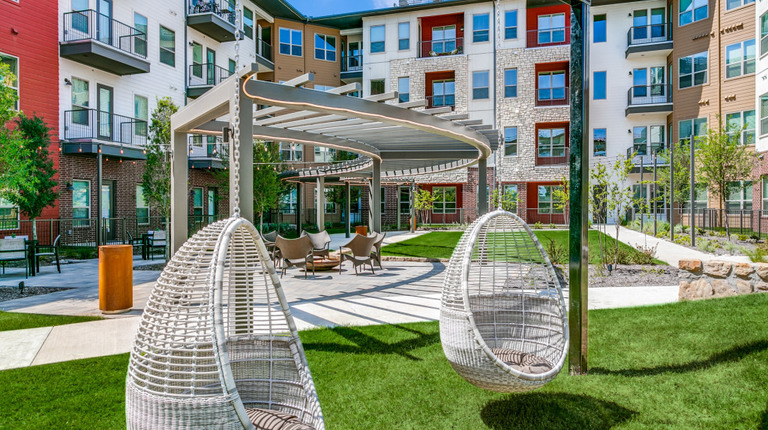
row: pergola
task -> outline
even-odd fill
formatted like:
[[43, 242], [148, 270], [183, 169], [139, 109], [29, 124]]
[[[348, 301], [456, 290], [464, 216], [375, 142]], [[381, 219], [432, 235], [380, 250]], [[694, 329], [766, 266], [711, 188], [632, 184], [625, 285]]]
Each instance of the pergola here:
[[[174, 253], [187, 240], [187, 194], [188, 170], [187, 134], [223, 135], [225, 141], [233, 142], [227, 136], [234, 123], [236, 80], [240, 93], [240, 213], [245, 218], [253, 221], [253, 139], [327, 147], [359, 154], [360, 158], [347, 162], [298, 172], [303, 179], [314, 177], [321, 188], [325, 178], [365, 178], [370, 186], [372, 230], [381, 231], [380, 194], [381, 178], [395, 178], [440, 172], [478, 165], [480, 174], [478, 198], [480, 212], [487, 210], [486, 162], [498, 140], [497, 130], [479, 120], [470, 120], [467, 114], [454, 113], [450, 107], [427, 108], [424, 100], [394, 103], [398, 98], [397, 91], [363, 98], [345, 96], [362, 89], [355, 83], [324, 91], [300, 88], [314, 79], [311, 72], [281, 84], [255, 80], [256, 65], [243, 69], [183, 108], [171, 117], [172, 140], [171, 211], [172, 226], [171, 239]], [[230, 205], [234, 203], [235, 175], [230, 175]], [[318, 193], [318, 208], [323, 206], [324, 194]], [[230, 156], [230, 170], [235, 165]]]

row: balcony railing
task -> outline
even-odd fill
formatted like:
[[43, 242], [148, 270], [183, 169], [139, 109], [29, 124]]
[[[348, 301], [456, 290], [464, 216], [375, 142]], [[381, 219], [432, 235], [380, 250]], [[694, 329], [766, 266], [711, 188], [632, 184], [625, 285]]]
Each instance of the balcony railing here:
[[93, 10], [79, 11], [64, 13], [63, 18], [63, 42], [72, 42], [88, 40], [97, 41], [145, 59], [147, 55], [147, 37], [145, 33], [135, 28], [113, 19], [108, 16], [100, 14]]
[[189, 66], [189, 82], [188, 86], [192, 87], [199, 86], [214, 86], [220, 83], [231, 75], [229, 70], [217, 65], [208, 63], [202, 64], [194, 64]]
[[424, 41], [420, 41], [419, 45], [420, 47], [419, 54], [419, 58], [456, 55], [463, 54], [463, 38], [453, 38], [451, 39], [444, 39]]
[[635, 45], [639, 45], [663, 42], [672, 41], [671, 32], [671, 23], [661, 23], [659, 24], [651, 24], [639, 26], [634, 26], [630, 28], [627, 34], [627, 41], [628, 46]]
[[363, 58], [362, 54], [358, 54], [360, 55], [356, 55], [342, 56], [341, 72], [362, 71], [363, 62]]
[[434, 95], [425, 97], [427, 102], [427, 107], [431, 108], [435, 108], [440, 107], [449, 106], [454, 109], [455, 105], [455, 94], [450, 94], [446, 95]]
[[555, 87], [557, 88], [538, 89], [536, 93], [536, 106], [566, 106], [570, 104], [569, 91], [569, 87]]
[[635, 166], [639, 168], [642, 164], [645, 167], [651, 167], [653, 163], [654, 154], [657, 158], [657, 166], [666, 165], [667, 163], [667, 158], [663, 158], [659, 156], [666, 148], [665, 143], [653, 143], [647, 144], [634, 144], [627, 149], [626, 153], [627, 155], [627, 159], [632, 159]]
[[64, 111], [64, 122], [65, 126], [64, 135], [65, 140], [99, 140], [130, 145], [145, 145], [147, 141], [147, 121], [92, 109], [76, 109]]
[[556, 46], [570, 43], [570, 29], [566, 27], [561, 28], [541, 29], [531, 30], [527, 31], [527, 42], [526, 46], [529, 48], [536, 47]]
[[654, 85], [636, 86], [632, 86], [628, 91], [628, 106], [639, 105], [647, 105], [672, 103], [672, 96], [671, 85], [667, 84], [652, 84]]
[[567, 164], [569, 156], [569, 147], [560, 148], [552, 148], [546, 151], [541, 148], [538, 149], [535, 162], [536, 166], [550, 166]]
[[234, 8], [234, 2], [230, 3], [226, 0], [190, 0], [189, 5], [189, 14], [191, 15], [212, 13], [221, 17], [235, 26], [236, 16]]
[[273, 61], [272, 48], [271, 44], [266, 41], [262, 39], [258, 39], [257, 46], [257, 54], [269, 61]]
[[190, 157], [207, 157], [211, 158], [214, 157], [218, 158], [222, 156], [223, 147], [222, 138], [218, 136], [214, 137], [201, 135], [191, 135], [189, 138], [188, 149]]

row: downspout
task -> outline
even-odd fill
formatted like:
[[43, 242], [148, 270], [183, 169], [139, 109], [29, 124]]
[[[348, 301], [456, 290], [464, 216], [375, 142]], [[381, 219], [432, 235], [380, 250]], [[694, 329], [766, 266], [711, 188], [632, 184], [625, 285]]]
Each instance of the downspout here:
[[187, 0], [182, 0], [183, 4], [184, 16], [184, 67], [183, 65], [184, 73], [184, 80], [182, 84], [183, 101], [183, 105], [187, 106], [186, 87], [188, 80], [188, 27], [187, 23], [188, 17], [188, 13]]

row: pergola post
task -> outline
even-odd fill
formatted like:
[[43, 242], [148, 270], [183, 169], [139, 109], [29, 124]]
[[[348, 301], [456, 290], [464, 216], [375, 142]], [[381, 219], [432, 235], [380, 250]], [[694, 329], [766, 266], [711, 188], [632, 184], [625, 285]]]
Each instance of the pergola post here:
[[488, 211], [488, 192], [487, 169], [487, 159], [481, 159], [478, 163], [478, 173], [479, 177], [478, 181], [477, 206], [478, 215], [485, 215]]
[[296, 185], [296, 226], [297, 234], [300, 234], [302, 229], [303, 219], [302, 191], [303, 187], [302, 186], [302, 182], [297, 182]]
[[415, 205], [416, 199], [416, 194], [418, 189], [415, 180], [411, 185], [410, 189], [409, 198], [409, 204], [410, 202], [409, 209], [410, 214], [409, 225], [409, 229], [410, 233], [414, 233], [416, 228], [416, 220], [417, 214]]
[[171, 256], [186, 242], [188, 234], [188, 200], [187, 196], [188, 172], [187, 134], [183, 132], [173, 132], [171, 135], [171, 196], [170, 200], [171, 206], [171, 229], [170, 233], [171, 247]]
[[[253, 222], [254, 220], [253, 187], [253, 103], [252, 99], [245, 95], [242, 89], [244, 80], [240, 81], [240, 143], [239, 148], [240, 154], [239, 161], [240, 165], [239, 174], [239, 204], [241, 217]], [[235, 175], [234, 152], [234, 139], [230, 139], [230, 155], [229, 159], [230, 167], [230, 209], [230, 215], [234, 212]], [[234, 119], [234, 99], [231, 100], [230, 107], [230, 117]]]
[[346, 238], [350, 238], [351, 224], [351, 189], [350, 182], [345, 182], [344, 191], [345, 199], [345, 206], [344, 210], [346, 219], [345, 222], [345, 234]]
[[317, 198], [316, 199], [316, 219], [317, 227], [318, 231], [322, 231], [326, 228], [324, 227], [325, 221], [324, 217], [325, 201], [325, 194], [324, 177], [318, 177], [316, 181]]
[[371, 228], [372, 232], [378, 233], [382, 231], [381, 227], [381, 160], [373, 158], [373, 173], [371, 183], [372, 188], [371, 191], [372, 203], [369, 209], [372, 216], [372, 224]]

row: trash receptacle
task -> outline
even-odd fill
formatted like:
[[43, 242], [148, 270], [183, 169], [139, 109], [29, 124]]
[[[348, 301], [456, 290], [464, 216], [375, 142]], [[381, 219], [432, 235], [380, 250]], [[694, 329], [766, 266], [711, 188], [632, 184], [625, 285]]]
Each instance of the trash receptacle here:
[[132, 273], [133, 255], [132, 245], [106, 245], [99, 247], [99, 309], [105, 314], [121, 313], [130, 311], [133, 304]]
[[363, 236], [367, 236], [368, 228], [367, 226], [355, 226], [355, 233]]

